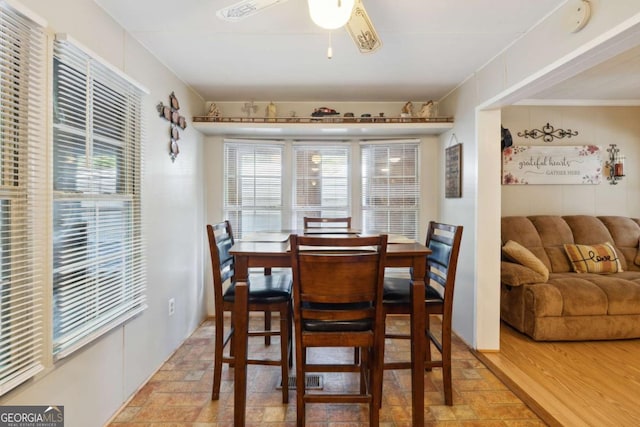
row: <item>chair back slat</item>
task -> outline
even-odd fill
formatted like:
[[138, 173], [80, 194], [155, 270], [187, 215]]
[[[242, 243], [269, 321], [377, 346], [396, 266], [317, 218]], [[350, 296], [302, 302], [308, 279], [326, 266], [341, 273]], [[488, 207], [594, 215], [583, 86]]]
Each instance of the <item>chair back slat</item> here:
[[292, 266], [294, 281], [294, 298], [300, 311], [302, 318], [320, 320], [350, 320], [366, 318], [373, 318], [375, 304], [380, 303], [384, 271], [384, 258], [386, 254], [386, 236], [328, 238], [324, 237], [310, 237], [291, 235]]
[[[440, 294], [442, 298], [448, 300], [453, 298], [453, 289], [455, 282], [455, 278], [457, 267], [457, 263], [463, 228], [462, 226], [458, 226], [440, 223], [431, 221], [428, 228], [426, 246], [430, 248], [432, 252], [427, 258], [426, 285], [430, 286]], [[445, 291], [443, 292], [433, 285], [433, 282], [437, 283]]]
[[209, 243], [212, 269], [214, 281], [214, 297], [217, 303], [222, 301], [223, 285], [228, 280], [232, 281], [235, 274], [234, 265], [234, 257], [229, 252], [234, 243], [233, 233], [229, 221], [225, 221], [211, 225], [207, 225], [207, 232]]

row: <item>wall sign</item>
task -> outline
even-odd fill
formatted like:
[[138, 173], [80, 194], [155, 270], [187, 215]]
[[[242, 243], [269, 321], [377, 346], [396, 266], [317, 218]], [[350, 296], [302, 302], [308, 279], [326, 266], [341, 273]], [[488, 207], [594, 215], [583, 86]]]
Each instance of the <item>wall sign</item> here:
[[600, 184], [602, 175], [601, 147], [594, 145], [584, 145], [582, 146], [514, 146], [507, 148], [503, 151], [502, 184], [508, 185], [515, 184]]
[[458, 198], [462, 197], [461, 190], [462, 155], [462, 144], [459, 143], [445, 149], [445, 198]]

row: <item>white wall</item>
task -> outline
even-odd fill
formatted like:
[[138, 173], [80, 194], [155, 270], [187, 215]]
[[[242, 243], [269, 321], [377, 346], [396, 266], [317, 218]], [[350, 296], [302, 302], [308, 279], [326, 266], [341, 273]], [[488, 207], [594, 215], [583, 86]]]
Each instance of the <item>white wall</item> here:
[[[85, 427], [102, 426], [172, 353], [205, 317], [203, 262], [204, 223], [203, 152], [202, 136], [190, 126], [192, 116], [200, 114], [204, 101], [138, 44], [91, 0], [61, 0], [51, 1], [25, 0], [21, 3], [47, 21], [51, 34], [59, 32], [67, 33], [79, 42], [150, 90], [143, 105], [146, 134], [143, 159], [143, 205], [144, 231], [147, 247], [147, 296], [148, 308], [144, 313], [70, 356], [54, 364], [48, 347], [45, 352], [48, 356], [47, 371], [0, 398], [0, 405], [24, 404], [65, 405], [66, 427]], [[156, 105], [160, 102], [167, 104], [173, 90], [180, 101], [180, 114], [188, 118], [188, 127], [180, 133], [180, 154], [175, 163], [171, 162], [168, 152], [169, 124], [157, 114]], [[176, 313], [168, 317], [168, 300], [171, 296], [176, 299]], [[51, 336], [52, 329], [49, 323], [45, 335]], [[49, 248], [52, 242], [43, 241]], [[46, 293], [50, 297], [50, 288]]]
[[[502, 124], [510, 129], [515, 145], [579, 145], [592, 144], [600, 146], [604, 161], [607, 154], [606, 149], [610, 143], [615, 143], [626, 157], [625, 166], [625, 177], [615, 185], [611, 185], [604, 177], [601, 185], [502, 185], [502, 216], [539, 214], [568, 215], [574, 214], [640, 216], [640, 179], [640, 107], [539, 107], [518, 106], [505, 108], [502, 115]], [[517, 136], [518, 132], [522, 132], [526, 129], [539, 129], [548, 122], [557, 129], [571, 129], [578, 132], [578, 136], [556, 140], [552, 144]]]
[[[499, 348], [499, 278], [501, 201], [499, 130], [494, 113], [483, 114], [482, 110], [502, 107], [534, 94], [640, 42], [640, 2], [591, 0], [592, 16], [587, 26], [578, 33], [567, 32], [567, 20], [576, 2], [569, 1], [483, 68], [479, 70], [440, 102], [440, 113], [456, 117], [453, 131], [460, 140], [465, 142], [464, 168], [463, 175], [465, 192], [462, 200], [448, 200], [441, 204], [440, 218], [445, 221], [453, 219], [465, 226], [454, 308], [454, 329], [468, 343], [479, 350], [495, 350]], [[448, 139], [448, 134], [440, 138], [443, 151]], [[475, 322], [470, 324], [468, 312], [475, 312]], [[487, 173], [478, 172], [480, 168], [486, 168]], [[487, 130], [492, 126], [496, 127], [493, 132]]]

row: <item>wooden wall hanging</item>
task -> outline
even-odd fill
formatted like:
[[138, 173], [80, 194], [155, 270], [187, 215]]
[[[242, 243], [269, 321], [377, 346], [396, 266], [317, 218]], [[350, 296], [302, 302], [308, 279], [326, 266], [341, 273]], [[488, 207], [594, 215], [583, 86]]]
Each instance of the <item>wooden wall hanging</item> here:
[[178, 142], [180, 135], [179, 129], [185, 129], [187, 125], [185, 117], [179, 115], [179, 102], [174, 92], [171, 92], [169, 99], [169, 105], [165, 105], [161, 102], [158, 104], [157, 109], [161, 117], [170, 122], [169, 135], [170, 139], [169, 146], [169, 153], [173, 163], [180, 152]]

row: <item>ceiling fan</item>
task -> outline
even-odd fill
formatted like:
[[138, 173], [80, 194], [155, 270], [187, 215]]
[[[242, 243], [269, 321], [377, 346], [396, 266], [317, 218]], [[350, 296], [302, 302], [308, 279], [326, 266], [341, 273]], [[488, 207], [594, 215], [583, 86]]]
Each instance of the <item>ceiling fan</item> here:
[[[379, 49], [383, 45], [368, 15], [361, 0], [355, 0], [353, 8], [346, 24], [344, 25], [361, 53], [371, 53]], [[244, 0], [216, 11], [216, 14], [220, 19], [232, 22], [236, 22], [253, 15], [267, 8], [288, 1], [286, 0]], [[342, 0], [322, 0], [325, 1], [335, 1], [340, 8]], [[312, 1], [310, 1], [310, 7], [312, 7]]]

